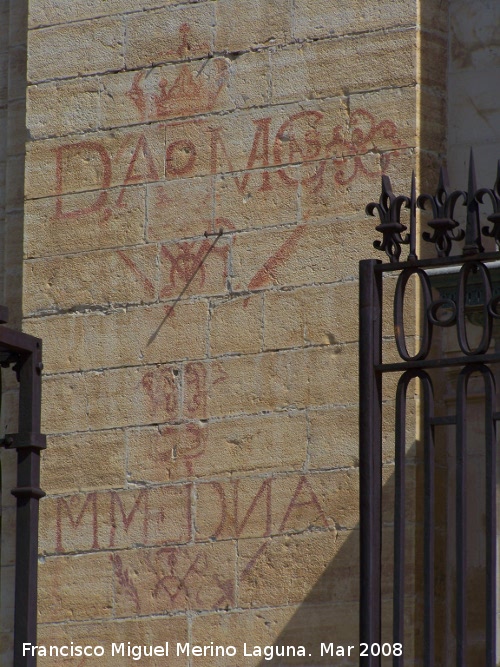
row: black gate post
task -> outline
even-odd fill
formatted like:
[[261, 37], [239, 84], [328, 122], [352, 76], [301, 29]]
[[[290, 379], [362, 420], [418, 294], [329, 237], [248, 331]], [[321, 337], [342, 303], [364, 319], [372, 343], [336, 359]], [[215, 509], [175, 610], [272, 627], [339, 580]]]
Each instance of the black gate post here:
[[[361, 568], [360, 585], [360, 641], [370, 646], [375, 643], [380, 643], [381, 627], [380, 617], [381, 613], [381, 501], [382, 435], [381, 406], [382, 396], [382, 374], [374, 368], [381, 363], [381, 348], [382, 336], [381, 319], [382, 297], [382, 275], [374, 270], [379, 260], [362, 260], [360, 264], [360, 286], [359, 309], [360, 333], [359, 337], [360, 443], [360, 557]], [[375, 667], [380, 664], [380, 657], [369, 656], [360, 658], [360, 666]]]
[[[12, 365], [19, 382], [19, 402], [18, 433], [6, 435], [3, 444], [10, 449], [17, 449], [17, 486], [11, 490], [17, 501], [16, 522], [15, 591], [14, 630], [14, 667], [36, 667], [36, 656], [32, 656], [30, 651], [24, 656], [23, 643], [36, 645], [37, 625], [37, 572], [38, 550], [38, 502], [45, 494], [40, 488], [40, 451], [46, 447], [46, 438], [41, 433], [41, 391], [42, 351], [41, 340], [30, 335], [0, 326], [0, 353], [1, 365], [5, 367]], [[2, 319], [6, 321], [5, 313]]]

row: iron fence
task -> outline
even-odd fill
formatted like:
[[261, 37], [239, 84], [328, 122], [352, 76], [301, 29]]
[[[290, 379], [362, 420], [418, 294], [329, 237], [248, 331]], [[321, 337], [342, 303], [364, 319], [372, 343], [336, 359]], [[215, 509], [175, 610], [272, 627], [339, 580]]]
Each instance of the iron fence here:
[[[500, 417], [497, 407], [494, 365], [500, 362], [500, 353], [492, 346], [495, 322], [500, 319], [500, 292], [494, 288], [494, 274], [500, 255], [500, 161], [494, 188], [477, 189], [473, 156], [471, 152], [468, 191], [450, 190], [446, 170], [441, 170], [436, 194], [417, 194], [413, 175], [410, 196], [395, 196], [388, 176], [382, 178], [382, 192], [378, 203], [370, 203], [365, 211], [381, 220], [375, 229], [383, 235], [373, 246], [387, 255], [387, 261], [371, 259], [360, 261], [360, 388], [361, 566], [360, 641], [369, 647], [382, 645], [382, 576], [386, 563], [382, 561], [382, 444], [383, 376], [397, 373], [397, 387], [395, 395], [393, 528], [392, 626], [389, 643], [405, 645], [405, 578], [407, 569], [406, 518], [406, 422], [408, 385], [418, 379], [421, 388], [422, 456], [423, 475], [416, 497], [421, 506], [423, 541], [419, 544], [423, 605], [423, 634], [420, 654], [425, 667], [436, 665], [436, 649], [445, 638], [436, 633], [436, 493], [443, 494], [436, 484], [436, 426], [455, 427], [454, 463], [454, 591], [453, 660], [457, 667], [465, 667], [468, 662], [470, 599], [467, 588], [470, 524], [483, 519], [473, 515], [468, 504], [468, 466], [467, 403], [471, 375], [482, 380], [484, 399], [484, 509], [485, 559], [484, 592], [477, 598], [484, 602], [484, 664], [488, 667], [496, 666], [496, 559], [496, 424]], [[433, 371], [446, 368], [458, 369], [452, 414], [436, 414]], [[414, 351], [408, 351], [404, 311], [405, 294], [410, 280], [417, 282], [422, 315]], [[386, 356], [382, 320], [385, 278], [398, 276], [392, 303], [394, 335], [388, 343], [391, 353]], [[436, 354], [436, 331], [452, 329], [459, 347], [457, 354]], [[428, 230], [420, 236], [425, 258], [417, 256], [417, 209], [428, 210]], [[475, 299], [473, 310], [482, 329], [479, 341], [472, 341], [467, 322], [471, 312], [471, 293]], [[383, 658], [368, 648], [368, 654], [361, 658], [362, 666], [379, 667]], [[405, 665], [405, 650], [391, 658], [394, 667]], [[448, 274], [448, 291], [435, 292], [444, 274]], [[457, 219], [460, 206], [465, 213], [465, 230]], [[401, 222], [405, 212], [409, 224]]]

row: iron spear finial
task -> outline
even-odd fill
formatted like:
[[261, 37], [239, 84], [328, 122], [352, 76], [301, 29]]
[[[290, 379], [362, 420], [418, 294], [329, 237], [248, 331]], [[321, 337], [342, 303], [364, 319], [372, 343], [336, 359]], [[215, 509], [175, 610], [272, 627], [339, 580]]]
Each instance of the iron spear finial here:
[[417, 206], [424, 211], [428, 203], [432, 210], [432, 218], [427, 225], [433, 230], [432, 234], [424, 230], [422, 238], [425, 242], [434, 243], [438, 257], [446, 257], [450, 255], [453, 241], [461, 241], [464, 237], [464, 232], [458, 229], [459, 223], [454, 217], [454, 212], [457, 201], [461, 196], [466, 202], [466, 192], [450, 190], [447, 170], [443, 165], [440, 169], [437, 189], [434, 195], [423, 193], [417, 198]]
[[409, 201], [408, 197], [394, 195], [390, 179], [387, 175], [382, 175], [382, 191], [378, 203], [374, 202], [369, 203], [365, 208], [367, 215], [375, 216], [377, 211], [381, 223], [375, 229], [383, 235], [383, 239], [374, 241], [373, 244], [375, 248], [385, 252], [388, 257], [390, 262], [398, 262], [401, 252], [401, 245], [408, 242], [402, 238], [401, 233], [406, 231], [407, 227], [400, 222], [401, 207]]
[[481, 241], [479, 210], [479, 206], [476, 197], [477, 185], [473, 150], [471, 147], [469, 165], [468, 184], [467, 199], [465, 204], [467, 207], [467, 214], [465, 236], [465, 242], [463, 250], [463, 255], [475, 254], [484, 250]]
[[497, 248], [500, 247], [500, 159], [497, 164], [497, 173], [495, 182], [492, 189], [487, 188], [483, 188], [478, 191], [476, 195], [476, 199], [480, 204], [484, 203], [484, 198], [486, 194], [490, 198], [493, 210], [491, 214], [487, 217], [487, 220], [493, 223], [493, 227], [483, 226], [482, 231], [485, 236], [494, 238], [496, 243]]
[[417, 260], [416, 245], [416, 182], [415, 171], [413, 169], [411, 180], [411, 191], [409, 203], [410, 214], [409, 233], [409, 253], [408, 258], [410, 260]]

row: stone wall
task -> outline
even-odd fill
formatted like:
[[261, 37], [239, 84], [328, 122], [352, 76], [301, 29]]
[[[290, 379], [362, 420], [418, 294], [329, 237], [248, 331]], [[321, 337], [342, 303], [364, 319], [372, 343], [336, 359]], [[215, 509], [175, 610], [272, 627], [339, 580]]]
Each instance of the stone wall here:
[[[358, 608], [357, 262], [373, 255], [373, 226], [364, 216], [364, 205], [378, 196], [380, 173], [390, 174], [397, 189], [407, 192], [412, 168], [420, 179], [443, 155], [445, 134], [446, 10], [430, 1], [204, 0], [193, 2], [150, 0], [29, 0], [27, 142], [24, 225], [23, 327], [44, 340], [43, 429], [49, 436], [43, 459], [40, 537], [39, 644], [103, 644], [109, 649], [105, 658], [65, 660], [70, 667], [117, 664], [109, 653], [110, 642], [236, 644], [238, 658], [203, 658], [203, 665], [261, 664], [261, 657], [242, 659], [242, 644], [303, 644], [312, 655], [305, 664], [357, 664], [357, 654], [344, 659], [318, 655], [320, 642], [356, 645]], [[173, 656], [170, 665], [196, 664], [184, 656]]]

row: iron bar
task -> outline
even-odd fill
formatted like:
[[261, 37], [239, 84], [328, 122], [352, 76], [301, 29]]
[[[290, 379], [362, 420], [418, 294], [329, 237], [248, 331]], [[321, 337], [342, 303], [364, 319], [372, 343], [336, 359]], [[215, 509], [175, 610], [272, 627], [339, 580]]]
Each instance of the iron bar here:
[[466, 193], [459, 191], [451, 191], [449, 184], [448, 174], [445, 167], [441, 167], [439, 177], [439, 181], [435, 195], [423, 194], [417, 199], [417, 204], [421, 209], [425, 209], [426, 203], [430, 203], [433, 215], [433, 219], [427, 224], [433, 231], [432, 235], [426, 231], [421, 235], [424, 241], [434, 244], [438, 257], [442, 258], [450, 255], [453, 241], [459, 241], [463, 239], [465, 234], [460, 230], [456, 231], [459, 224], [454, 218], [454, 212], [456, 204], [460, 198], [466, 199]]
[[45, 494], [40, 488], [40, 452], [45, 446], [45, 437], [40, 435], [41, 416], [41, 341], [34, 341], [35, 349], [24, 358], [20, 365], [19, 410], [19, 426], [18, 433], [12, 437], [12, 444], [17, 449], [18, 467], [17, 487], [11, 491], [17, 501], [16, 532], [15, 616], [14, 623], [14, 667], [36, 667], [36, 657], [29, 654], [23, 656], [23, 643], [28, 642], [36, 645], [37, 603], [38, 520], [38, 502]]
[[456, 619], [457, 651], [457, 667], [466, 667], [467, 617], [466, 581], [467, 571], [467, 527], [468, 523], [467, 510], [467, 468], [466, 464], [467, 444], [466, 415], [468, 382], [473, 373], [480, 373], [483, 378], [485, 390], [485, 436], [486, 470], [486, 558], [486, 666], [493, 667], [496, 663], [496, 500], [496, 470], [493, 466], [496, 462], [495, 450], [496, 446], [494, 413], [493, 408], [495, 397], [495, 381], [490, 369], [482, 364], [471, 364], [460, 371], [457, 383], [457, 430], [456, 434], [457, 450], [457, 486], [456, 490], [457, 520], [456, 548], [457, 560], [457, 610]]
[[17, 352], [25, 354], [38, 351], [37, 345], [41, 343], [40, 339], [25, 333], [11, 329], [7, 327], [1, 326], [0, 329], [0, 350], [6, 350], [9, 352]]
[[457, 383], [456, 413], [457, 417], [456, 440], [456, 629], [456, 667], [465, 667], [465, 653], [467, 637], [466, 633], [467, 629], [466, 622], [467, 613], [466, 586], [467, 544], [467, 516], [466, 493], [467, 489], [466, 460], [466, 389], [469, 376], [469, 368], [465, 367], [459, 375]]
[[499, 261], [499, 252], [490, 252], [466, 256], [461, 256], [439, 257], [424, 259], [419, 259], [412, 261], [404, 261], [396, 263], [379, 263], [374, 270], [378, 273], [396, 272], [408, 268], [416, 267], [427, 268], [453, 266], [460, 266], [465, 263], [469, 262], [480, 261], [484, 263]]
[[[434, 478], [434, 444], [433, 423], [434, 405], [432, 381], [428, 374], [420, 370], [408, 370], [399, 378], [396, 397], [395, 454], [395, 497], [394, 520], [394, 567], [393, 616], [393, 641], [404, 644], [404, 598], [405, 590], [404, 579], [405, 557], [405, 516], [406, 504], [405, 481], [406, 447], [406, 408], [408, 387], [411, 381], [418, 378], [422, 382], [424, 409], [424, 466], [425, 470], [424, 495], [424, 541], [423, 545], [424, 567], [424, 667], [434, 667], [434, 535], [435, 531], [434, 510], [435, 483]], [[393, 667], [403, 667], [404, 655], [393, 657]]]
[[[405, 465], [406, 443], [406, 401], [408, 384], [415, 375], [410, 371], [402, 375], [398, 383], [396, 398], [395, 453], [394, 545], [393, 636], [394, 642], [404, 644], [404, 603], [405, 581], [404, 575], [405, 559]], [[404, 656], [393, 656], [393, 667], [401, 667], [404, 663]]]
[[483, 376], [485, 387], [485, 428], [486, 492], [485, 496], [486, 512], [486, 617], [486, 667], [493, 667], [497, 664], [496, 657], [496, 586], [497, 578], [496, 567], [497, 557], [496, 534], [496, 466], [497, 462], [496, 447], [496, 426], [493, 408], [495, 402], [496, 388], [494, 376], [488, 367], [484, 366], [478, 369]]
[[[457, 329], [457, 336], [459, 345], [464, 354], [476, 357], [486, 353], [490, 345], [492, 333], [492, 316], [488, 308], [492, 298], [492, 289], [491, 280], [487, 268], [480, 262], [472, 262], [463, 265], [459, 274], [459, 285], [457, 303], [457, 315], [456, 319]], [[481, 275], [484, 292], [483, 317], [483, 333], [481, 341], [475, 349], [471, 349], [468, 340], [466, 328], [466, 319], [465, 315], [466, 301], [465, 295], [468, 276], [473, 271]]]
[[38, 500], [46, 494], [40, 489], [40, 452], [46, 445], [45, 437], [41, 433], [41, 391], [42, 351], [40, 339], [5, 327], [0, 327], [0, 353], [3, 366], [12, 366], [19, 383], [18, 433], [6, 435], [2, 444], [17, 451], [17, 485], [11, 492], [16, 498], [16, 536], [14, 612], [14, 667], [36, 667], [36, 656], [30, 653], [23, 655], [23, 643], [29, 643], [36, 646], [37, 626], [37, 573], [38, 551]]
[[486, 225], [482, 230], [485, 236], [495, 239], [496, 243], [500, 243], [500, 159], [497, 164], [497, 174], [495, 183], [492, 189], [484, 188], [478, 191], [476, 195], [476, 198], [479, 203], [483, 203], [485, 195], [489, 197], [493, 207], [493, 211], [487, 218], [488, 221], [493, 223], [493, 228], [491, 229]]
[[424, 420], [423, 429], [424, 451], [424, 542], [423, 547], [424, 555], [424, 667], [434, 667], [435, 661], [435, 643], [434, 620], [435, 616], [434, 593], [434, 586], [435, 570], [434, 566], [435, 552], [435, 519], [434, 514], [435, 492], [435, 468], [434, 435], [432, 421], [434, 407], [432, 382], [428, 374], [420, 371], [418, 375], [422, 381], [424, 398]]
[[496, 354], [459, 357], [454, 357], [439, 359], [423, 360], [419, 360], [403, 362], [397, 362], [377, 365], [375, 369], [383, 373], [392, 372], [403, 372], [409, 368], [419, 369], [443, 368], [457, 366], [462, 366], [469, 363], [496, 363], [500, 362], [500, 354]]
[[[381, 481], [382, 459], [382, 419], [381, 410], [382, 388], [382, 375], [376, 369], [381, 357], [382, 331], [381, 327], [382, 279], [374, 271], [377, 260], [365, 260], [360, 263], [360, 293], [359, 310], [360, 332], [359, 354], [360, 360], [360, 401], [363, 408], [360, 412], [360, 480], [361, 484], [360, 501], [360, 573], [361, 583], [360, 606], [360, 642], [366, 642], [370, 646], [380, 642], [381, 634]], [[380, 656], [370, 655], [360, 658], [360, 667], [380, 667]]]
[[481, 240], [481, 236], [479, 212], [479, 206], [476, 196], [477, 192], [475, 167], [473, 152], [471, 148], [469, 162], [468, 189], [466, 202], [467, 210], [467, 215], [465, 235], [465, 242], [463, 250], [463, 255], [476, 254], [484, 250]]
[[410, 211], [409, 238], [408, 237], [409, 245], [409, 251], [408, 260], [413, 261], [417, 259], [417, 246], [416, 223], [416, 209], [417, 205], [415, 172], [413, 170], [411, 181], [411, 193], [408, 205], [407, 206]]

